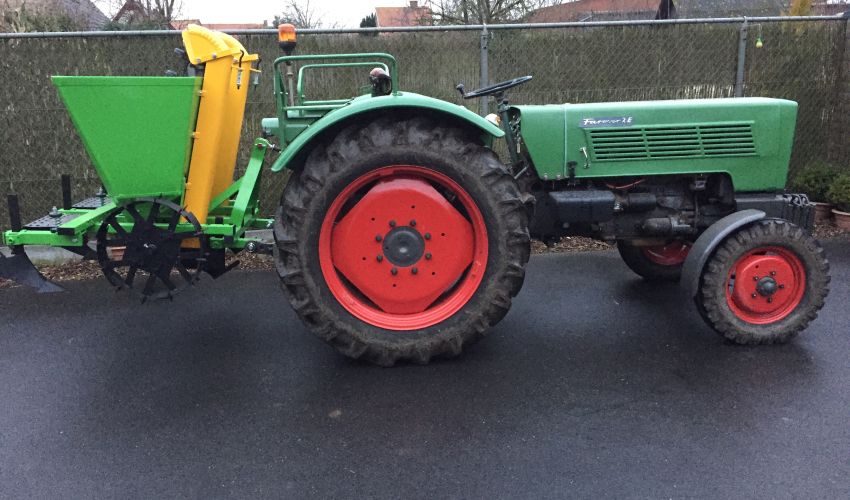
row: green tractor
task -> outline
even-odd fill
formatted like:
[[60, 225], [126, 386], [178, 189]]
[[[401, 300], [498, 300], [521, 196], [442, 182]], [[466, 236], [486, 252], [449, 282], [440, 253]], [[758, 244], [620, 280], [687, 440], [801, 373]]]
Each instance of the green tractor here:
[[[506, 92], [533, 79], [530, 75], [472, 91], [457, 86], [463, 100], [492, 95], [498, 112], [483, 118], [459, 105], [399, 90], [396, 60], [389, 54], [292, 55], [295, 30], [283, 25], [279, 40], [287, 55], [273, 62], [277, 117], [262, 120], [264, 138], [256, 140], [245, 176], [232, 181], [247, 82], [258, 60], [230, 37], [192, 26], [183, 35], [192, 76], [165, 78], [69, 77], [54, 79], [106, 187], [105, 193], [72, 206], [68, 188], [62, 209], [25, 226], [15, 219], [17, 200], [12, 198], [13, 229], [3, 236], [16, 255], [0, 261], [0, 273], [48, 289], [21, 250], [30, 243], [61, 246], [98, 260], [112, 285], [149, 297], [168, 297], [197, 281], [201, 271], [216, 277], [228, 270], [224, 252], [273, 252], [283, 292], [309, 330], [347, 356], [389, 366], [402, 359], [424, 364], [436, 356], [455, 356], [503, 318], [521, 287], [533, 237], [547, 241], [578, 234], [616, 243], [625, 263], [646, 280], [679, 281], [709, 326], [731, 341], [743, 344], [783, 343], [804, 329], [816, 316], [828, 292], [828, 264], [818, 243], [810, 234], [814, 210], [805, 195], [784, 193], [795, 127], [797, 103], [788, 100], [753, 98], [519, 106], [510, 105]], [[340, 67], [363, 68], [369, 82], [359, 97], [333, 100], [308, 100], [305, 73]], [[280, 151], [269, 170], [291, 172], [273, 219], [261, 218], [257, 186], [267, 152]], [[251, 229], [273, 228], [274, 241], [262, 241]], [[153, 106], [170, 115], [169, 121], [144, 116]], [[168, 150], [152, 156], [151, 142], [168, 143]], [[128, 127], [133, 129], [133, 145], [120, 142]], [[110, 113], [112, 103], [123, 111], [121, 120]], [[494, 150], [503, 143], [507, 165]]]

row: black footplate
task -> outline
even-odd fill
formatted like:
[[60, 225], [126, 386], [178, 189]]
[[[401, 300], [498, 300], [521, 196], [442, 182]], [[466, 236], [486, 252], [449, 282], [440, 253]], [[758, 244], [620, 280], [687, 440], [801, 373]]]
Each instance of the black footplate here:
[[40, 218], [25, 224], [24, 229], [31, 230], [45, 230], [50, 231], [56, 229], [63, 224], [79, 216], [75, 214], [57, 214], [51, 215], [46, 215]]
[[104, 196], [94, 196], [78, 202], [72, 205], [72, 208], [81, 209], [96, 209], [101, 207], [111, 202], [111, 198]]

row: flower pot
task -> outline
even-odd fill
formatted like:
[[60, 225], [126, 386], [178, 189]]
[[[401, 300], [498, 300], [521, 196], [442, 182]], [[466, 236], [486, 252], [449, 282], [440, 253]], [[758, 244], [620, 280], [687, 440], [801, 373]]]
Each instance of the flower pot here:
[[833, 204], [829, 203], [817, 202], [812, 202], [815, 206], [815, 214], [814, 219], [816, 223], [821, 223], [828, 222], [832, 216], [832, 212]]
[[838, 209], [832, 209], [832, 213], [835, 219], [835, 225], [839, 228], [850, 232], [850, 213], [837, 210]]

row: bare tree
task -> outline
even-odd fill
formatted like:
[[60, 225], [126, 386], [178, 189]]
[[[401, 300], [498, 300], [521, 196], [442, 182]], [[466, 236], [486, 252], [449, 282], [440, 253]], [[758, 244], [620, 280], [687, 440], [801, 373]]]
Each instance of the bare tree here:
[[31, 9], [26, 0], [11, 1], [3, 0], [0, 4], [0, 32], [30, 32], [35, 31], [44, 32], [67, 31], [82, 31], [90, 28], [84, 18], [80, 16], [73, 16], [61, 8], [57, 1], [49, 2], [44, 1], [37, 4]]
[[96, 5], [113, 19], [110, 27], [118, 29], [124, 26], [136, 28], [141, 27], [167, 27], [171, 22], [179, 17], [182, 10], [182, 0], [94, 0]]
[[173, 21], [180, 12], [182, 8], [182, 0], [145, 0], [143, 3], [147, 11], [155, 13], [165, 20], [169, 21]]
[[324, 15], [313, 6], [310, 0], [286, 0], [283, 13], [274, 17], [273, 25], [276, 27], [281, 24], [287, 23], [303, 29], [327, 27], [335, 27], [333, 26], [325, 26]]

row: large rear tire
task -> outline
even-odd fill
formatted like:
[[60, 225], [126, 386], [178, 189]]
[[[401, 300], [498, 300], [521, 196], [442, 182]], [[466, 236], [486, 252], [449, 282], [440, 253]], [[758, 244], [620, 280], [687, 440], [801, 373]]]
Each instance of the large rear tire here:
[[818, 242], [801, 228], [787, 221], [776, 219], [766, 219], [742, 228], [725, 239], [705, 266], [695, 302], [703, 318], [718, 333], [737, 344], [769, 344], [786, 342], [803, 330], [815, 319], [829, 291], [829, 265]]
[[348, 127], [326, 145], [313, 149], [302, 169], [294, 173], [286, 186], [274, 223], [276, 263], [284, 291], [293, 308], [312, 332], [347, 356], [389, 366], [402, 359], [426, 364], [433, 357], [458, 355], [464, 346], [480, 338], [509, 311], [511, 299], [520, 290], [530, 249], [526, 212], [517, 185], [493, 152], [481, 145], [476, 134], [421, 118], [398, 120], [383, 118], [365, 125]]

